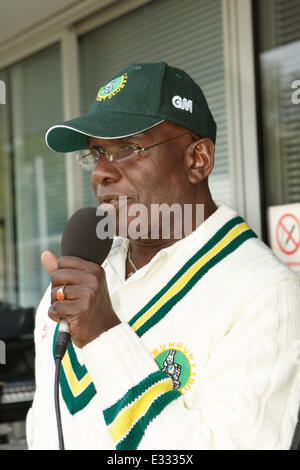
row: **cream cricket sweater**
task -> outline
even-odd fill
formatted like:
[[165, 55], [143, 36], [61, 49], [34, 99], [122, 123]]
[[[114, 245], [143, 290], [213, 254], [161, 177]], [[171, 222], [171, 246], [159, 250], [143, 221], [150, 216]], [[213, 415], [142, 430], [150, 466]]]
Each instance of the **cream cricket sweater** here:
[[[189, 236], [162, 250], [145, 266], [125, 282], [125, 263], [128, 246], [128, 240], [117, 238], [104, 265], [113, 306], [122, 323], [102, 335], [80, 350], [71, 343], [63, 361], [61, 380], [61, 407], [65, 449], [289, 449], [295, 428], [300, 398], [299, 350], [300, 336], [300, 278], [277, 259], [270, 250], [232, 209], [221, 203], [217, 203], [218, 209]], [[53, 396], [54, 372], [53, 344], [57, 325], [46, 316], [50, 303], [49, 288], [42, 299], [37, 313], [35, 334], [36, 350], [36, 394], [27, 418], [27, 436], [29, 449], [57, 449], [58, 445]]]

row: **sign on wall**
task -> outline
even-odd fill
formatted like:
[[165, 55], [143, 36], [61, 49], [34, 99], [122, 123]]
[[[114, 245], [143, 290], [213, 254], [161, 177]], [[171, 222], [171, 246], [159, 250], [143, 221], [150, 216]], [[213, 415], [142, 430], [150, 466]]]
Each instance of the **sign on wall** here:
[[300, 203], [293, 204], [274, 206], [270, 206], [268, 213], [268, 221], [269, 237], [271, 245], [271, 249], [278, 258], [292, 269], [300, 273]]

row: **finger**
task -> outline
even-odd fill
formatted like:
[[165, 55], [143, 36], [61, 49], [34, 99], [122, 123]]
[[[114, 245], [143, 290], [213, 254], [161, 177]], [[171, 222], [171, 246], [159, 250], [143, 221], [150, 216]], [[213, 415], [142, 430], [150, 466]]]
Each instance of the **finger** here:
[[97, 273], [101, 271], [102, 269], [100, 265], [96, 263], [89, 261], [83, 259], [78, 257], [72, 256], [63, 256], [59, 258], [58, 263], [58, 268], [61, 269], [72, 269], [85, 270], [93, 273]]
[[[64, 293], [65, 301], [74, 300], [78, 299], [83, 298], [83, 296], [91, 295], [91, 289], [88, 289], [90, 288], [84, 286], [80, 286], [66, 285], [64, 289]], [[57, 292], [61, 286], [56, 286], [58, 287], [53, 287], [51, 290], [51, 303], [58, 301], [60, 302], [62, 301], [57, 299]]]
[[58, 259], [53, 253], [49, 251], [46, 251], [42, 253], [41, 257], [41, 261], [47, 271], [50, 275], [57, 269], [58, 263]]
[[63, 318], [67, 318], [71, 315], [72, 315], [76, 314], [78, 306], [76, 305], [76, 301], [58, 301], [53, 303], [50, 307], [48, 311], [48, 315], [53, 321], [58, 322]]
[[77, 269], [57, 269], [52, 275], [52, 287], [60, 287], [64, 285], [77, 285], [82, 284], [80, 285], [88, 286], [91, 288], [97, 289], [98, 285], [98, 281], [94, 274], [92, 274], [86, 271], [82, 271]]
[[67, 314], [62, 312], [61, 311], [59, 316], [56, 310], [54, 306], [53, 308], [53, 303], [48, 310], [48, 317], [52, 320], [59, 323], [60, 322], [62, 318], [66, 318]]

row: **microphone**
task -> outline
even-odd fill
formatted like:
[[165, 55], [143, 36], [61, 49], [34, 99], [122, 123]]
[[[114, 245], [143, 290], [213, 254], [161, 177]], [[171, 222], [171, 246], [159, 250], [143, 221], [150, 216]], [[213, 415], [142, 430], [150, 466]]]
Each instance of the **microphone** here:
[[[101, 265], [106, 258], [111, 248], [113, 240], [109, 238], [103, 239], [98, 238], [96, 231], [96, 227], [103, 216], [96, 215], [96, 208], [90, 207], [86, 207], [80, 209], [71, 216], [67, 223], [62, 235], [61, 244], [61, 250], [62, 256], [75, 256], [85, 260], [100, 264]], [[56, 339], [55, 354], [55, 359], [62, 359], [69, 344], [71, 338], [69, 325], [66, 319], [61, 319]]]

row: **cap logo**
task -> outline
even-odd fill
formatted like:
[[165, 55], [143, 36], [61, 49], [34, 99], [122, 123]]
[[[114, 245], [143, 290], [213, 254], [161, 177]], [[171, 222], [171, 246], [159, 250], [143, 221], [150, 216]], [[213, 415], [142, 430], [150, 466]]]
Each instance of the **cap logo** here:
[[185, 98], [181, 98], [180, 96], [176, 95], [172, 98], [172, 102], [173, 106], [179, 109], [181, 109], [189, 112], [192, 113], [193, 109], [193, 101]]
[[124, 88], [125, 85], [128, 77], [126, 73], [125, 74], [116, 78], [115, 78], [105, 85], [105, 86], [101, 87], [97, 95], [96, 100], [98, 101], [102, 101], [108, 99], [106, 98], [110, 99]]

